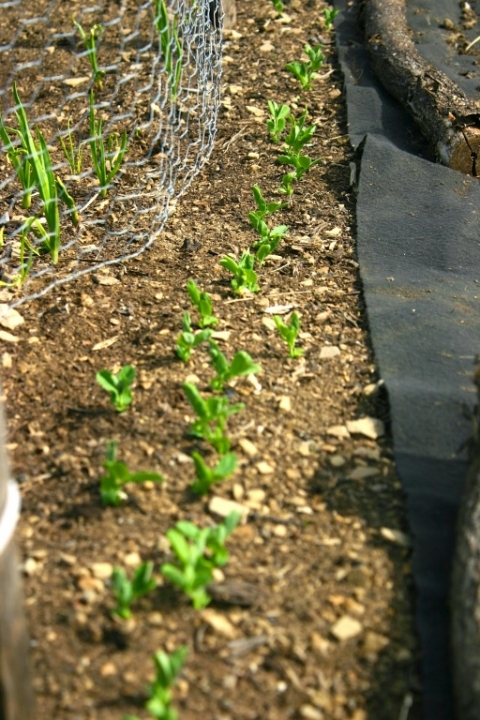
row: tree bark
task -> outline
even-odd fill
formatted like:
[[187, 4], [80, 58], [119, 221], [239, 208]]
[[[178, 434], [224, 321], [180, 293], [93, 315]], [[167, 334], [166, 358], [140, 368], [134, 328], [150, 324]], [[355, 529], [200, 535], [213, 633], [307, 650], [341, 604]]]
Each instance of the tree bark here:
[[411, 114], [425, 137], [434, 147], [440, 162], [452, 168], [473, 176], [480, 175], [480, 103], [470, 98], [451, 80], [433, 65], [420, 56], [410, 38], [406, 20], [405, 0], [364, 0], [361, 11], [366, 41], [374, 71], [382, 84]]
[[[453, 666], [455, 697], [457, 708], [457, 716], [459, 720], [478, 720], [480, 716], [480, 406], [477, 405], [472, 416], [473, 428], [473, 436], [469, 444], [469, 464], [464, 492], [457, 523], [457, 535], [452, 577], [451, 603]], [[476, 370], [475, 379], [480, 399], [480, 366]]]

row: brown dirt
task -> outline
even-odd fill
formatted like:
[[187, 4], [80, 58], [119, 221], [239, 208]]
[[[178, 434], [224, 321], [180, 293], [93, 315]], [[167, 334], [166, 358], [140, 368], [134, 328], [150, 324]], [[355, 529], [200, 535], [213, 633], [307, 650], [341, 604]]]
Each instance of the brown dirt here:
[[[268, 1], [244, 0], [239, 5], [237, 32], [225, 37], [224, 97], [215, 148], [208, 164], [176, 208], [160, 241], [140, 258], [74, 282], [21, 309], [26, 322], [14, 331], [19, 340], [2, 347], [2, 373], [9, 420], [9, 448], [14, 475], [21, 484], [23, 507], [18, 535], [24, 557], [26, 604], [30, 625], [38, 720], [117, 720], [127, 713], [142, 717], [153, 652], [186, 644], [190, 651], [174, 694], [181, 720], [203, 717], [213, 720], [278, 720], [295, 717], [343, 720], [396, 720], [414, 697], [409, 718], [419, 717], [418, 647], [413, 629], [410, 549], [386, 538], [382, 528], [406, 531], [404, 499], [394, 466], [386, 400], [380, 389], [369, 341], [354, 244], [354, 195], [349, 185], [351, 155], [332, 36], [322, 28], [323, 3], [313, 0], [286, 6], [291, 22], [278, 23]], [[164, 533], [182, 518], [203, 526], [218, 520], [188, 488], [193, 478], [191, 449], [207, 450], [187, 435], [192, 414], [180, 387], [188, 375], [197, 375], [200, 389], [206, 392], [212, 373], [205, 350], [198, 350], [186, 367], [173, 352], [183, 310], [191, 309], [184, 287], [190, 277], [212, 295], [219, 330], [230, 334], [220, 345], [229, 357], [242, 348], [261, 364], [260, 388], [245, 379], [230, 383], [231, 398], [246, 405], [227, 425], [240, 465], [233, 478], [215, 487], [209, 496], [235, 497], [250, 509], [249, 519], [227, 542], [232, 556], [223, 571], [226, 583], [250, 582], [248, 606], [214, 600], [207, 613], [195, 610], [159, 576], [160, 588], [135, 605], [133, 622], [114, 621], [109, 614], [114, 602], [108, 580], [94, 578], [93, 563], [121, 566], [152, 559], [157, 570], [168, 556]], [[297, 185], [291, 206], [274, 217], [290, 227], [288, 238], [260, 271], [260, 293], [239, 298], [232, 295], [227, 274], [217, 262], [224, 253], [238, 254], [256, 239], [246, 217], [253, 208], [251, 185], [258, 183], [268, 198], [275, 198], [283, 169], [274, 163], [280, 147], [269, 142], [264, 116], [267, 98], [286, 103], [299, 115], [305, 104], [318, 127], [308, 155], [325, 159]], [[149, 469], [163, 473], [167, 481], [161, 486], [128, 488], [129, 501], [121, 508], [102, 508], [98, 488], [107, 440], [119, 440], [119, 456], [132, 470]], [[117, 369], [128, 362], [138, 370], [133, 406], [122, 415], [115, 414], [94, 376], [102, 368]], [[325, 76], [304, 93], [283, 68], [307, 42], [326, 44]], [[303, 358], [292, 360], [267, 319], [269, 306], [291, 304], [301, 316]], [[388, 434], [376, 440], [343, 432], [346, 422], [367, 415], [385, 421]], [[344, 615], [357, 622], [358, 635], [340, 642], [331, 631]], [[338, 348], [338, 354], [325, 359], [325, 348]], [[245, 438], [255, 447], [246, 453]], [[223, 629], [211, 627], [220, 617]]]

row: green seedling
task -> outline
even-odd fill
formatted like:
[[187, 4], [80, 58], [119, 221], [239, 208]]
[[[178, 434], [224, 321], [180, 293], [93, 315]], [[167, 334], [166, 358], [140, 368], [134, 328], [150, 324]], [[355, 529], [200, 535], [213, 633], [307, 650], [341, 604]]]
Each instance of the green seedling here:
[[[176, 711], [172, 706], [172, 687], [184, 664], [186, 656], [188, 651], [187, 647], [180, 647], [170, 655], [162, 651], [157, 652], [153, 657], [155, 668], [155, 679], [149, 689], [149, 699], [144, 706], [154, 720], [178, 720], [178, 715]], [[135, 716], [125, 716], [123, 720], [140, 720]]]
[[191, 318], [189, 313], [185, 312], [182, 316], [182, 331], [177, 339], [176, 352], [179, 358], [184, 362], [188, 362], [194, 349], [211, 337], [212, 330], [208, 329], [204, 329], [197, 332], [194, 332], [191, 326]]
[[183, 69], [182, 65], [183, 55], [183, 48], [179, 37], [177, 16], [170, 18], [168, 12], [165, 0], [154, 0], [154, 8], [155, 16], [154, 21], [158, 34], [160, 47], [170, 90], [171, 99], [176, 100], [181, 80]]
[[266, 122], [268, 131], [269, 131], [271, 139], [275, 143], [280, 142], [280, 134], [284, 131], [286, 123], [286, 119], [290, 112], [289, 105], [277, 104], [277, 103], [269, 100], [268, 105], [270, 116]]
[[211, 362], [218, 375], [211, 381], [210, 386], [214, 391], [223, 391], [224, 384], [235, 377], [245, 376], [256, 373], [261, 371], [261, 366], [253, 362], [249, 354], [243, 351], [236, 352], [230, 364], [226, 357], [220, 350], [219, 346], [211, 339], [209, 343]]
[[253, 245], [256, 247], [265, 242], [269, 242], [276, 247], [278, 243], [285, 235], [288, 230], [288, 226], [284, 225], [280, 225], [275, 227], [270, 230], [267, 225], [266, 222], [255, 217], [249, 217], [252, 226], [260, 236], [260, 239]]
[[128, 619], [132, 617], [131, 606], [135, 601], [144, 596], [155, 589], [157, 585], [157, 581], [152, 577], [153, 569], [153, 562], [145, 562], [136, 569], [131, 580], [128, 579], [124, 570], [118, 567], [114, 568], [111, 579], [113, 590], [117, 604], [111, 613], [123, 619]]
[[194, 608], [199, 609], [207, 606], [211, 600], [206, 588], [213, 578], [213, 570], [218, 567], [223, 567], [228, 560], [229, 554], [225, 546], [225, 541], [238, 524], [240, 517], [239, 513], [233, 512], [220, 524], [216, 526], [202, 529], [187, 521], [181, 521], [165, 534], [176, 557], [176, 563], [166, 563], [162, 565], [161, 572], [168, 580], [185, 592], [192, 601]]
[[290, 126], [289, 132], [285, 139], [286, 148], [293, 154], [299, 154], [303, 148], [312, 138], [316, 130], [316, 125], [306, 126], [305, 124], [308, 113], [308, 109], [306, 108], [298, 120], [291, 114], [288, 119]]
[[[0, 287], [21, 287], [26, 280], [30, 272], [33, 262], [34, 255], [38, 256], [40, 253], [36, 246], [38, 242], [32, 245], [28, 237], [28, 233], [33, 233], [37, 241], [39, 240], [43, 243], [48, 240], [48, 235], [45, 230], [39, 219], [35, 217], [30, 217], [24, 223], [19, 232], [19, 265], [18, 272], [6, 281], [0, 281]], [[4, 227], [2, 227], [0, 232], [1, 238], [0, 247], [3, 247], [4, 241]]]
[[266, 226], [266, 224], [260, 225], [265, 218], [274, 213], [286, 207], [286, 203], [278, 202], [266, 202], [258, 185], [253, 185], [252, 191], [257, 208], [256, 210], [249, 213], [249, 222], [260, 235], [266, 234], [260, 230], [260, 227]]
[[323, 162], [322, 158], [312, 160], [309, 156], [300, 154], [286, 153], [283, 155], [278, 157], [278, 162], [282, 164], [286, 164], [294, 166], [295, 170], [294, 175], [294, 180], [301, 180], [304, 174], [313, 167], [318, 164]]
[[[65, 157], [73, 175], [80, 175], [82, 168], [82, 146], [77, 147], [74, 141], [70, 126], [70, 121], [67, 122], [67, 130], [64, 134], [59, 136], [60, 143]], [[64, 137], [67, 139], [65, 143]]]
[[78, 209], [75, 202], [73, 198], [69, 193], [65, 185], [61, 179], [58, 176], [55, 181], [58, 195], [59, 199], [67, 206], [68, 212], [73, 225], [76, 227], [79, 225], [79, 216]]
[[103, 77], [105, 76], [105, 71], [100, 70], [98, 63], [97, 52], [98, 51], [97, 42], [100, 37], [103, 33], [104, 29], [102, 25], [98, 24], [93, 25], [88, 35], [80, 24], [72, 18], [73, 23], [79, 32], [83, 43], [87, 51], [87, 55], [92, 69], [92, 80], [101, 90]]
[[131, 386], [135, 378], [136, 373], [134, 368], [130, 364], [122, 367], [117, 375], [107, 370], [99, 371], [96, 375], [96, 382], [110, 394], [110, 399], [117, 412], [123, 412], [132, 403], [132, 397]]
[[192, 490], [197, 494], [204, 495], [208, 493], [211, 486], [216, 483], [223, 481], [235, 471], [237, 464], [237, 456], [233, 453], [226, 453], [213, 469], [209, 468], [199, 453], [193, 452], [192, 457], [194, 462], [196, 474], [196, 479], [191, 485]]
[[130, 473], [125, 463], [116, 460], [118, 443], [115, 441], [107, 442], [106, 457], [106, 461], [102, 464], [107, 473], [100, 478], [100, 490], [102, 502], [106, 505], [114, 506], [118, 506], [128, 498], [122, 487], [128, 483], [142, 483], [148, 481], [161, 482], [165, 479], [159, 474], [148, 471], [134, 473]]
[[290, 357], [293, 358], [299, 357], [303, 354], [303, 350], [295, 347], [296, 340], [300, 331], [300, 321], [297, 313], [295, 311], [291, 316], [288, 326], [279, 316], [274, 316], [274, 321], [280, 336], [288, 345]]
[[218, 319], [212, 315], [212, 310], [213, 308], [211, 300], [208, 294], [200, 290], [192, 279], [187, 282], [186, 288], [192, 303], [195, 307], [201, 316], [198, 324], [200, 328], [212, 327], [218, 324]]
[[339, 11], [338, 9], [325, 8], [324, 10], [325, 26], [326, 31], [332, 30], [335, 17], [338, 15]]
[[296, 171], [292, 171], [283, 175], [282, 179], [282, 183], [278, 190], [279, 192], [289, 196], [293, 195], [294, 190], [293, 186], [293, 182], [297, 179], [297, 175]]
[[243, 295], [246, 291], [254, 293], [259, 291], [259, 286], [257, 282], [258, 278], [254, 268], [255, 260], [255, 256], [246, 251], [242, 255], [238, 263], [230, 256], [226, 256], [220, 260], [219, 264], [230, 272], [234, 276], [230, 283], [236, 295]]
[[[22, 135], [18, 129], [5, 126], [0, 116], [0, 136], [4, 144], [8, 159], [14, 168], [15, 172], [23, 190], [22, 204], [22, 208], [26, 209], [30, 208], [33, 186], [32, 168], [31, 164], [27, 158], [28, 154], [28, 148]], [[20, 141], [20, 146], [15, 146], [12, 142], [9, 133], [17, 136]]]
[[93, 91], [90, 91], [90, 109], [89, 113], [90, 121], [90, 135], [89, 142], [91, 153], [93, 167], [100, 184], [100, 196], [105, 198], [111, 182], [117, 174], [127, 151], [127, 134], [124, 130], [120, 137], [118, 133], [113, 132], [108, 136], [106, 148], [102, 132], [103, 126], [103, 122], [101, 118], [97, 120], [95, 116], [94, 97]]
[[267, 238], [260, 241], [256, 244], [257, 247], [255, 255], [257, 261], [259, 265], [262, 265], [267, 257], [275, 252], [281, 240], [288, 229], [287, 226], [279, 226], [271, 231], [270, 232]]
[[195, 384], [185, 382], [182, 387], [189, 402], [197, 417], [190, 429], [190, 433], [212, 445], [219, 454], [227, 453], [230, 447], [230, 441], [225, 434], [225, 429], [228, 418], [245, 408], [243, 403], [231, 404], [227, 396], [214, 396], [207, 399], [202, 398]]
[[49, 151], [41, 131], [37, 127], [36, 132], [38, 144], [34, 139], [28, 121], [24, 106], [21, 101], [15, 83], [13, 89], [13, 95], [17, 108], [15, 112], [19, 126], [18, 134], [21, 139], [21, 148], [26, 154], [26, 159], [31, 169], [31, 178], [40, 195], [43, 213], [49, 230], [48, 234], [43, 243], [43, 247], [50, 253], [53, 263], [57, 264], [60, 245], [60, 221], [58, 187], [53, 170]]
[[309, 59], [307, 62], [301, 61], [293, 61], [285, 66], [286, 70], [293, 74], [300, 82], [303, 89], [312, 89], [312, 80], [315, 73], [322, 67], [325, 57], [322, 51], [322, 45], [312, 48], [308, 43], [304, 47], [304, 51]]
[[275, 9], [278, 13], [282, 14], [284, 9], [284, 5], [282, 1], [283, 0], [272, 0], [272, 3]]

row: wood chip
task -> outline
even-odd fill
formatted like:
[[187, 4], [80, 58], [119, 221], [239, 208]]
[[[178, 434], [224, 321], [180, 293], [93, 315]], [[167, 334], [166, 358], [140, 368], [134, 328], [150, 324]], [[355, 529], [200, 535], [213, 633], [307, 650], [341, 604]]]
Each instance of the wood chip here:
[[399, 530], [383, 527], [380, 531], [381, 536], [387, 540], [393, 543], [407, 548], [411, 546], [411, 541], [408, 535]]
[[372, 439], [376, 439], [384, 435], [385, 432], [384, 423], [378, 419], [370, 417], [366, 417], [358, 420], [348, 421], [347, 420], [346, 427], [349, 433], [363, 435]]
[[105, 349], [111, 346], [118, 340], [119, 336], [120, 335], [117, 335], [110, 338], [100, 342], [93, 346], [92, 351], [98, 351], [104, 349]]
[[208, 624], [214, 631], [216, 633], [230, 639], [236, 638], [238, 634], [235, 627], [223, 614], [219, 613], [212, 609], [208, 608], [201, 611], [200, 615], [202, 620]]
[[320, 351], [320, 360], [326, 359], [330, 359], [336, 357], [341, 354], [340, 349], [336, 346], [323, 346]]
[[247, 111], [249, 112], [256, 117], [262, 117], [265, 115], [265, 111], [254, 106], [246, 106]]
[[332, 634], [338, 641], [343, 642], [351, 639], [359, 635], [363, 629], [363, 625], [357, 620], [348, 615], [344, 615], [332, 626], [331, 631]]
[[358, 466], [347, 475], [347, 478], [351, 480], [360, 480], [364, 479], [378, 475], [380, 471], [379, 468], [364, 466]]
[[249, 508], [239, 503], [215, 496], [210, 501], [208, 506], [209, 512], [222, 518], [226, 518], [231, 513], [235, 511], [240, 513], [241, 517], [241, 522], [242, 524], [246, 523], [250, 511]]
[[260, 474], [265, 475], [271, 474], [274, 472], [274, 468], [267, 462], [266, 461], [262, 461], [256, 464], [257, 469]]
[[258, 454], [258, 450], [256, 446], [252, 442], [246, 438], [241, 438], [238, 442], [239, 446], [245, 454], [249, 457], [253, 457]]
[[282, 396], [279, 400], [279, 410], [280, 410], [284, 412], [291, 412], [291, 401], [290, 397], [286, 396]]
[[13, 330], [24, 323], [24, 319], [16, 309], [11, 308], [6, 304], [1, 303], [0, 306], [0, 325], [9, 330]]
[[347, 428], [347, 426], [343, 425], [334, 425], [336, 426], [331, 426], [326, 430], [327, 434], [336, 437], [340, 439], [350, 439], [350, 434]]
[[8, 332], [3, 330], [0, 330], [0, 340], [2, 340], [6, 342], [15, 343], [19, 342], [20, 338], [16, 336], [15, 336]]

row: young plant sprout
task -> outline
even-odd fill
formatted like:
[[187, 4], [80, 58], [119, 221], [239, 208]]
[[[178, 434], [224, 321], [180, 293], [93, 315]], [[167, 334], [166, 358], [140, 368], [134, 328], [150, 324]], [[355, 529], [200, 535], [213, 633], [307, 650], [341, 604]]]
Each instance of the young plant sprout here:
[[117, 412], [121, 412], [125, 411], [132, 401], [132, 395], [131, 386], [135, 378], [136, 371], [130, 364], [122, 367], [116, 375], [107, 370], [99, 371], [96, 375], [96, 381], [105, 390], [110, 393], [110, 399]]
[[[33, 264], [33, 255], [39, 256], [40, 252], [28, 239], [28, 235], [31, 231], [36, 239], [44, 242], [48, 239], [48, 235], [45, 230], [39, 219], [35, 217], [29, 217], [23, 224], [19, 231], [20, 236], [19, 245], [19, 268], [17, 273], [13, 276], [4, 281], [0, 281], [0, 287], [21, 287], [26, 280]], [[4, 229], [3, 225], [0, 231], [0, 248], [4, 245]]]
[[295, 169], [293, 180], [301, 180], [304, 174], [313, 167], [319, 163], [324, 162], [322, 158], [312, 160], [309, 156], [305, 155], [286, 152], [284, 155], [278, 157], [278, 162], [282, 164], [292, 165]]
[[103, 505], [118, 506], [128, 497], [123, 489], [124, 485], [128, 483], [142, 483], [147, 481], [162, 482], [164, 479], [160, 474], [148, 471], [134, 473], [130, 473], [125, 463], [116, 460], [118, 443], [115, 441], [107, 442], [106, 459], [102, 466], [107, 473], [100, 478], [100, 492]]
[[272, 3], [276, 11], [281, 14], [282, 12], [283, 14], [284, 6], [282, 0], [272, 0]]
[[332, 30], [335, 17], [338, 15], [339, 11], [338, 9], [326, 8], [324, 10], [325, 26], [326, 31]]
[[246, 291], [254, 293], [259, 291], [259, 286], [257, 282], [258, 278], [254, 270], [255, 256], [246, 251], [242, 255], [238, 263], [231, 256], [226, 256], [220, 260], [219, 264], [230, 272], [233, 276], [231, 284], [235, 294], [240, 295], [244, 294]]
[[95, 116], [94, 95], [92, 89], [90, 92], [90, 135], [89, 142], [91, 153], [93, 167], [100, 184], [100, 193], [101, 197], [106, 197], [109, 186], [111, 182], [117, 174], [127, 151], [127, 134], [124, 130], [121, 136], [115, 132], [111, 133], [107, 139], [107, 148], [102, 134], [103, 122], [101, 118], [97, 120]]
[[101, 90], [103, 77], [105, 76], [105, 72], [99, 69], [97, 54], [97, 41], [103, 33], [104, 29], [102, 25], [98, 24], [93, 25], [88, 35], [80, 24], [72, 18], [73, 23], [79, 32], [83, 43], [87, 51], [87, 55], [92, 69], [92, 80]]
[[259, 265], [262, 265], [268, 256], [274, 253], [285, 234], [288, 229], [287, 226], [279, 226], [271, 230], [266, 238], [259, 241], [256, 245], [257, 248], [255, 256]]
[[[188, 650], [186, 647], [180, 647], [170, 655], [162, 651], [157, 652], [153, 657], [155, 668], [155, 678], [149, 689], [149, 700], [145, 703], [145, 708], [154, 720], [178, 720], [178, 715], [176, 711], [172, 706], [172, 688], [183, 666]], [[124, 716], [124, 720], [140, 720], [135, 716]]]
[[179, 36], [176, 17], [172, 18], [169, 17], [165, 0], [154, 0], [154, 9], [155, 15], [154, 22], [157, 29], [160, 47], [163, 58], [170, 91], [171, 98], [174, 102], [177, 97], [183, 70], [182, 66], [183, 54], [183, 48]]
[[287, 203], [275, 202], [266, 202], [258, 185], [253, 185], [252, 191], [257, 208], [255, 211], [250, 212], [248, 217], [251, 225], [257, 230], [256, 224], [270, 215], [286, 207]]
[[269, 131], [271, 139], [275, 143], [280, 142], [280, 135], [285, 128], [286, 123], [286, 119], [290, 112], [289, 106], [282, 104], [280, 105], [273, 101], [268, 100], [268, 105], [270, 116], [266, 122], [268, 131]]
[[312, 80], [315, 73], [322, 67], [325, 57], [322, 51], [322, 45], [312, 48], [308, 43], [304, 47], [304, 51], [309, 59], [307, 62], [303, 61], [293, 61], [285, 66], [286, 70], [293, 74], [300, 82], [303, 89], [312, 89]]
[[293, 186], [293, 182], [297, 179], [297, 175], [296, 171], [292, 171], [283, 175], [282, 179], [282, 183], [278, 190], [280, 192], [288, 196], [293, 195], [294, 190]]
[[292, 172], [283, 177], [281, 191], [291, 195], [293, 191], [292, 184], [293, 180], [300, 180], [307, 171], [316, 165], [322, 162], [321, 158], [313, 160], [307, 155], [301, 153], [303, 147], [310, 141], [314, 134], [316, 129], [316, 125], [305, 126], [308, 111], [306, 108], [297, 122], [293, 115], [289, 116], [290, 129], [285, 141], [285, 146], [284, 153], [276, 159], [281, 164], [291, 165], [296, 169]]
[[187, 521], [180, 521], [165, 534], [176, 557], [176, 564], [166, 563], [162, 565], [161, 572], [168, 580], [185, 592], [192, 601], [194, 608], [199, 609], [205, 607], [210, 603], [211, 599], [207, 592], [207, 587], [213, 578], [213, 570], [218, 567], [222, 567], [228, 562], [229, 554], [225, 546], [225, 541], [239, 523], [240, 513], [233, 512], [220, 524], [216, 526], [202, 529]]
[[[64, 134], [59, 136], [60, 143], [65, 157], [70, 167], [70, 169], [73, 175], [80, 175], [82, 168], [82, 147], [80, 146], [76, 147], [70, 125], [70, 121], [67, 122], [67, 130]], [[66, 142], [64, 141], [64, 137], [66, 138]]]
[[192, 331], [190, 313], [186, 312], [182, 314], [182, 331], [177, 339], [176, 352], [179, 358], [184, 362], [188, 362], [191, 356], [192, 351], [202, 343], [210, 338], [213, 331], [207, 328], [196, 332]]
[[290, 129], [285, 139], [285, 144], [290, 152], [294, 154], [299, 154], [303, 148], [312, 138], [316, 130], [316, 125], [307, 126], [305, 125], [308, 113], [308, 109], [306, 107], [304, 111], [297, 121], [293, 114], [288, 117]]
[[231, 405], [227, 396], [214, 396], [207, 399], [202, 398], [195, 384], [185, 382], [182, 387], [189, 402], [197, 417], [190, 429], [190, 433], [212, 445], [220, 455], [229, 451], [230, 441], [225, 434], [225, 430], [228, 417], [237, 413], [244, 408], [244, 404], [240, 403]]
[[213, 469], [207, 466], [201, 455], [193, 451], [192, 456], [195, 465], [196, 479], [191, 485], [192, 490], [197, 494], [204, 495], [208, 493], [211, 486], [216, 483], [223, 481], [235, 471], [237, 464], [237, 456], [233, 453], [226, 453], [219, 461]]
[[253, 362], [249, 354], [243, 351], [236, 352], [230, 364], [225, 356], [220, 350], [218, 345], [211, 339], [209, 343], [211, 361], [213, 366], [217, 373], [216, 377], [211, 381], [210, 386], [214, 391], [222, 392], [225, 383], [236, 377], [244, 376], [256, 373], [261, 371], [261, 366]]
[[145, 562], [135, 570], [132, 580], [128, 579], [125, 571], [121, 568], [116, 567], [113, 571], [111, 579], [113, 590], [117, 604], [111, 613], [123, 619], [128, 619], [132, 617], [131, 606], [136, 600], [144, 596], [155, 589], [157, 585], [157, 581], [152, 577], [153, 571], [153, 562]]
[[[28, 148], [25, 140], [20, 131], [17, 129], [5, 126], [0, 116], [0, 135], [9, 161], [12, 165], [23, 190], [22, 204], [22, 208], [27, 209], [31, 207], [31, 196], [34, 189], [31, 164], [28, 158]], [[15, 147], [8, 133], [17, 136], [20, 141], [20, 145]]]
[[300, 321], [297, 313], [295, 311], [291, 316], [288, 326], [279, 316], [274, 316], [274, 321], [280, 336], [287, 344], [289, 349], [289, 354], [292, 359], [303, 355], [303, 350], [295, 347], [296, 340], [300, 330]]
[[186, 288], [192, 303], [200, 314], [200, 319], [198, 324], [200, 328], [214, 327], [218, 323], [218, 319], [212, 315], [213, 306], [210, 297], [207, 293], [200, 291], [198, 287], [194, 281], [191, 278], [187, 283]]

